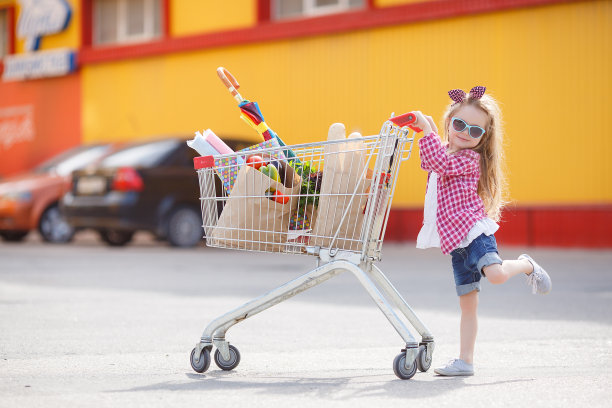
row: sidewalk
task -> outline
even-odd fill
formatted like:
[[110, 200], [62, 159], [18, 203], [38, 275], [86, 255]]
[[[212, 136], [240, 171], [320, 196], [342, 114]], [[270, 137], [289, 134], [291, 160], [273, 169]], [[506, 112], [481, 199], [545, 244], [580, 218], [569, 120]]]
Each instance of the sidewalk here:
[[[549, 270], [553, 279], [553, 292], [547, 296], [533, 296], [520, 278], [498, 287], [485, 282], [480, 297], [480, 324], [474, 378], [440, 378], [432, 372], [417, 373], [412, 380], [402, 381], [393, 375], [392, 362], [402, 345], [400, 338], [354, 278], [346, 273], [233, 327], [227, 337], [242, 352], [242, 362], [233, 372], [223, 372], [214, 365], [204, 374], [197, 374], [189, 367], [189, 354], [208, 321], [314, 267], [314, 258], [200, 248], [179, 251], [144, 239], [127, 248], [107, 248], [90, 239], [64, 246], [43, 245], [34, 240], [25, 245], [0, 245], [0, 398], [2, 407], [173, 406], [201, 405], [261, 407], [279, 406], [322, 407], [437, 406], [503, 407], [524, 404], [530, 407], [609, 406], [612, 356], [612, 251], [530, 250], [530, 254]], [[419, 251], [408, 245], [385, 245], [380, 266], [435, 336], [434, 367], [457, 355], [459, 314], [448, 258], [435, 251]], [[523, 251], [518, 248], [501, 248], [503, 258], [513, 258]]]

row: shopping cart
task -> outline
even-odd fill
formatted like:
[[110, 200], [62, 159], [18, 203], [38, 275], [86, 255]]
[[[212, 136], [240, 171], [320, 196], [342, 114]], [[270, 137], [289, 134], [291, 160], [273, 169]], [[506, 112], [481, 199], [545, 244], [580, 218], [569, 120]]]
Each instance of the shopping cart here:
[[[405, 346], [393, 361], [394, 372], [400, 379], [411, 379], [417, 370], [426, 371], [431, 367], [434, 339], [430, 332], [374, 262], [380, 260], [382, 244], [401, 163], [409, 159], [414, 139], [414, 114], [404, 114], [385, 121], [379, 135], [350, 138], [337, 137], [323, 142], [261, 148], [255, 151], [241, 151], [230, 155], [199, 157], [194, 160], [201, 191], [201, 206], [207, 246], [250, 251], [311, 255], [316, 257], [316, 268], [217, 318], [208, 324], [190, 356], [192, 368], [201, 374], [210, 367], [212, 347], [216, 348], [214, 358], [218, 368], [231, 371], [240, 363], [239, 350], [226, 340], [227, 331], [234, 325], [325, 281], [345, 271], [352, 272], [404, 341]], [[400, 314], [420, 333], [421, 340], [417, 341], [410, 332]], [[281, 173], [271, 175], [271, 164]]]

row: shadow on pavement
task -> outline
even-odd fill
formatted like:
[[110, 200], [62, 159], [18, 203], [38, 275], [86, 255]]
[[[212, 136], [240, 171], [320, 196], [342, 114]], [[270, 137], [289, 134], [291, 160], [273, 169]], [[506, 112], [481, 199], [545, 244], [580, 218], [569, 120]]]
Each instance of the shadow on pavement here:
[[[291, 377], [289, 372], [286, 376], [281, 377], [258, 375], [248, 381], [240, 381], [240, 377], [224, 372], [213, 372], [205, 374], [186, 373], [186, 377], [191, 381], [181, 383], [171, 382], [165, 382], [122, 390], [112, 390], [106, 392], [130, 392], [166, 390], [171, 391], [226, 391], [250, 389], [265, 395], [272, 394], [283, 395], [294, 394], [303, 396], [305, 392], [311, 392], [314, 397], [330, 398], [343, 400], [367, 397], [388, 396], [396, 396], [419, 399], [436, 396], [462, 388], [495, 386], [504, 384], [528, 382], [535, 381], [530, 378], [478, 383], [466, 383], [466, 378], [460, 377], [443, 377], [420, 373], [410, 380], [401, 380], [394, 377], [389, 380], [389, 373], [381, 374], [329, 377], [301, 377], [297, 372], [295, 377]], [[427, 380], [423, 380], [421, 376], [427, 375]]]

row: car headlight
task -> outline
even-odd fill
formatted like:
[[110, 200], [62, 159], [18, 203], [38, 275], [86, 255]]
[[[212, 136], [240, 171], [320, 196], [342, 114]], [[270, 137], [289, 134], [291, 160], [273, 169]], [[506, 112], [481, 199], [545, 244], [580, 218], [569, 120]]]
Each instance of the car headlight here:
[[12, 192], [7, 192], [1, 195], [0, 194], [0, 199], [11, 201], [24, 202], [28, 202], [32, 200], [32, 193], [29, 191], [10, 191]]

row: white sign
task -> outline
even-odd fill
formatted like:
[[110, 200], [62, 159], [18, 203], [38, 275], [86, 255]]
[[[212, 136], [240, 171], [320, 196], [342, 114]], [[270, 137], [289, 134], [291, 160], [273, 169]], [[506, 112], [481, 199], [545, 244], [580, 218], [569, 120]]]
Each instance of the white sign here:
[[41, 51], [33, 53], [8, 55], [4, 59], [4, 65], [3, 81], [17, 80], [30, 79], [45, 77], [66, 75], [76, 69], [76, 57], [75, 52], [69, 49], [58, 49], [47, 51]]
[[33, 140], [35, 135], [34, 130], [34, 107], [31, 105], [15, 106], [4, 108], [0, 108], [0, 148], [7, 150], [17, 143]]
[[71, 10], [68, 4], [65, 0], [19, 0], [21, 7], [21, 11], [18, 23], [17, 34], [18, 38], [25, 38], [25, 45], [26, 51], [34, 51], [38, 49], [40, 45], [40, 38], [43, 36], [57, 33], [66, 29], [70, 19], [71, 14]]

